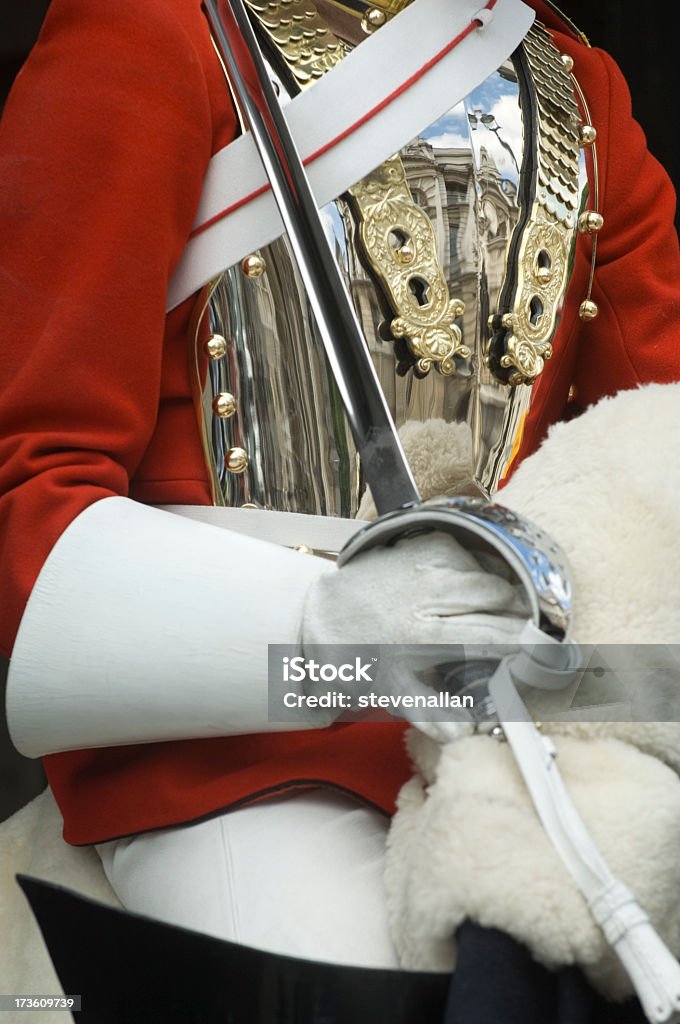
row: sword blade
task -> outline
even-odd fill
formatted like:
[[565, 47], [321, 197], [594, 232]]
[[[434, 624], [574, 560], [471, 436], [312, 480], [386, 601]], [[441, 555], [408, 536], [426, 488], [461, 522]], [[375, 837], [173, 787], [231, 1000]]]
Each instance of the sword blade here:
[[243, 0], [203, 0], [217, 46], [229, 74], [231, 84], [265, 168], [302, 277], [372, 495], [379, 514], [420, 503], [420, 496], [404, 453], [376, 373], [349, 294], [335, 262], [307, 176], [271, 82]]

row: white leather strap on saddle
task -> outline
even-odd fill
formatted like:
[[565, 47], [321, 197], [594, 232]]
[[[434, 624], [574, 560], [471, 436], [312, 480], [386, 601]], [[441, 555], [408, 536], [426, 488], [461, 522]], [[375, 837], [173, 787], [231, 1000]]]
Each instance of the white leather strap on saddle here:
[[[347, 55], [344, 60], [286, 106], [285, 112], [319, 206], [324, 206], [402, 147], [494, 72], [521, 42], [535, 18], [534, 11], [519, 0], [497, 0], [489, 10], [478, 0], [417, 0]], [[169, 285], [168, 310], [173, 308], [229, 266], [283, 234], [283, 226], [262, 165], [249, 133], [218, 152], [210, 161], [192, 234]]]
[[556, 643], [530, 624], [522, 641], [534, 648], [523, 646], [522, 653], [503, 659], [489, 683], [489, 689], [504, 735], [511, 748], [544, 828], [560, 857], [587, 901], [590, 910], [632, 981], [648, 1020], [654, 1024], [663, 1024], [680, 1019], [680, 965], [661, 939], [631, 891], [612, 874], [574, 805], [562, 781], [556, 761], [556, 750], [550, 738], [538, 731], [516, 689], [515, 680], [540, 688], [556, 689], [568, 686], [580, 666], [574, 645]]

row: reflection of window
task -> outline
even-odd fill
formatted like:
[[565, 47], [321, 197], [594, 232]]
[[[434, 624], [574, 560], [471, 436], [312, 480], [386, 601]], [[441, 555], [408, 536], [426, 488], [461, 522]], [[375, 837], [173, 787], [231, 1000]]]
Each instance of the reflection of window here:
[[487, 234], [494, 236], [498, 234], [499, 220], [495, 205], [488, 200], [483, 202], [482, 209], [482, 222], [486, 229]]
[[414, 203], [421, 208], [426, 210], [428, 206], [427, 198], [425, 193], [422, 189], [411, 187], [411, 195]]
[[457, 275], [461, 272], [459, 249], [461, 234], [463, 230], [467, 208], [467, 182], [453, 179], [446, 179], [446, 209], [449, 231], [450, 274]]

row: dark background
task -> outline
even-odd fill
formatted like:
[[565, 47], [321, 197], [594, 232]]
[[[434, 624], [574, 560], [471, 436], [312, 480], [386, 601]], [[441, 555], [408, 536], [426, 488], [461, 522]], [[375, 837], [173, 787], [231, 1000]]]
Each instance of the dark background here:
[[[677, 105], [680, 98], [680, 65], [674, 33], [670, 29], [666, 15], [671, 8], [612, 0], [564, 0], [558, 5], [588, 37], [592, 44], [608, 50], [620, 65], [630, 85], [635, 115], [645, 129], [650, 149], [666, 167], [675, 182], [680, 181], [680, 136]], [[35, 39], [50, 0], [0, 0], [0, 106]], [[38, 792], [44, 784], [39, 763], [26, 760], [14, 752], [4, 727], [4, 716], [0, 715], [0, 821]], [[0, 657], [0, 701], [3, 695], [6, 666]]]

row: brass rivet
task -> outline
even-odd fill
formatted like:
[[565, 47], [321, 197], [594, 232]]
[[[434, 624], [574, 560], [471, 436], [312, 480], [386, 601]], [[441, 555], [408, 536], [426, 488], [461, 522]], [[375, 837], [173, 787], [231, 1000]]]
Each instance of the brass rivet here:
[[536, 269], [535, 274], [536, 280], [542, 285], [546, 285], [552, 280], [554, 273], [551, 267], [540, 266]]
[[213, 411], [219, 418], [226, 419], [234, 415], [236, 411], [236, 402], [234, 396], [228, 392], [220, 392], [215, 397], [213, 401]]
[[265, 260], [259, 254], [252, 254], [242, 259], [241, 268], [244, 275], [250, 278], [258, 278], [262, 276], [266, 268]]
[[246, 451], [239, 447], [235, 447], [228, 450], [225, 459], [225, 465], [228, 471], [236, 474], [244, 472], [248, 465], [248, 457]]
[[385, 24], [387, 18], [385, 12], [377, 8], [373, 7], [366, 11], [362, 19], [362, 29], [366, 34], [370, 34]]
[[597, 131], [594, 126], [585, 123], [580, 125], [578, 130], [580, 145], [584, 147], [593, 145], [597, 137]]
[[589, 321], [595, 319], [599, 312], [598, 306], [594, 301], [587, 299], [582, 302], [579, 309], [579, 316], [582, 321]]
[[567, 72], [570, 73], [572, 72], [574, 65], [573, 59], [570, 55], [566, 54], [561, 54], [561, 60]]
[[394, 250], [395, 259], [402, 264], [410, 264], [415, 259], [415, 251], [413, 247], [410, 243], [406, 242], [398, 249]]
[[228, 345], [226, 339], [222, 336], [218, 334], [213, 334], [205, 343], [204, 349], [208, 358], [214, 361], [221, 359], [226, 355]]
[[594, 211], [587, 211], [580, 215], [578, 222], [578, 228], [581, 233], [593, 235], [599, 233], [603, 226], [604, 222], [602, 215]]

